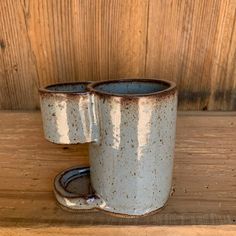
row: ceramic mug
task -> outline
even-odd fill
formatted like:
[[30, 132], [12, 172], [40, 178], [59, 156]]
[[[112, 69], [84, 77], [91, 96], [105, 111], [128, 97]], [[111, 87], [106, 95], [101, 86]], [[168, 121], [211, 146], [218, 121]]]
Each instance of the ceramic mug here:
[[41, 109], [45, 136], [51, 142], [63, 144], [84, 143], [89, 142], [89, 151], [90, 173], [92, 192], [89, 196], [72, 194], [64, 189], [65, 182], [77, 175], [84, 176], [89, 169], [77, 168], [68, 170], [57, 176], [55, 183], [55, 192], [57, 200], [64, 206], [73, 209], [99, 209], [125, 216], [140, 216], [152, 213], [164, 206], [169, 196], [171, 189], [176, 125], [177, 91], [175, 83], [168, 81], [153, 79], [124, 79], [94, 82], [86, 82], [55, 84], [40, 90]]

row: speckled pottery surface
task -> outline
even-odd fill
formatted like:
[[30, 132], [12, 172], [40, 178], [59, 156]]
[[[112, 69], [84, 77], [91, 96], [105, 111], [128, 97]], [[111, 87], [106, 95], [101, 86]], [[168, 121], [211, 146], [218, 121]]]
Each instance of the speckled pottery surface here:
[[171, 188], [174, 152], [176, 120], [177, 98], [177, 91], [174, 82], [152, 79], [126, 79], [120, 80], [103, 81], [88, 83], [73, 83], [50, 85], [40, 91], [41, 107], [45, 137], [51, 142], [63, 144], [82, 143], [89, 142], [89, 153], [91, 186], [87, 184], [88, 191], [81, 193], [70, 191], [66, 186], [70, 183], [88, 174], [88, 168], [73, 168], [59, 174], [55, 179], [54, 189], [55, 195], [59, 203], [67, 208], [80, 210], [99, 209], [125, 216], [140, 216], [149, 214], [163, 207], [169, 196]]

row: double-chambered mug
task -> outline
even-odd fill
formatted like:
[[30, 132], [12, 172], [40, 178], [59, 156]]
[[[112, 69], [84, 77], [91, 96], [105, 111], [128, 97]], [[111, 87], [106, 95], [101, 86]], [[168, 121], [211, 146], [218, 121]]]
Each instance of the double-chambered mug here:
[[171, 188], [176, 124], [177, 94], [176, 86], [173, 82], [154, 79], [143, 79], [139, 78], [93, 82], [83, 82], [54, 84], [40, 90], [40, 97], [44, 131], [46, 139], [54, 143], [63, 144], [89, 143], [89, 154], [91, 187], [91, 193], [87, 195], [73, 193], [66, 190], [65, 185], [76, 177], [88, 174], [89, 168], [72, 168], [63, 172], [56, 177], [54, 190], [56, 197], [60, 204], [72, 209], [100, 209], [123, 216], [140, 216], [152, 213], [164, 206], [169, 196]]

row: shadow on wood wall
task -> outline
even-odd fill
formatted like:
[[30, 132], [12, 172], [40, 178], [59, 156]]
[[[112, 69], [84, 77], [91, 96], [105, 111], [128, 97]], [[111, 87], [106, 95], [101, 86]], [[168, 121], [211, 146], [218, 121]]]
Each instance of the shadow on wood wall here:
[[39, 107], [37, 88], [55, 82], [112, 79], [126, 77], [156, 77], [176, 81], [179, 89], [179, 110], [236, 110], [236, 0], [116, 0], [73, 0], [69, 1], [61, 0], [56, 1], [52, 0], [0, 0], [0, 109], [35, 109]]

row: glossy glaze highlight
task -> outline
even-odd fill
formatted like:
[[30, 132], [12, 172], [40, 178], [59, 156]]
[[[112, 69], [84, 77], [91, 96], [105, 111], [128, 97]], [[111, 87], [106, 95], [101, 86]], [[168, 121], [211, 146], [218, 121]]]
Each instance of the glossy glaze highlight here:
[[[88, 199], [80, 196], [71, 196], [59, 189], [64, 189], [56, 179], [55, 183], [55, 193], [58, 201], [63, 205], [72, 209], [99, 209], [121, 215], [140, 216], [154, 212], [164, 206], [169, 196], [171, 187], [174, 153], [177, 99], [177, 90], [173, 82], [151, 79], [125, 79], [127, 80], [95, 82], [81, 86], [77, 85], [78, 92], [73, 90], [73, 86], [68, 87], [74, 91], [69, 92], [59, 88], [55, 91], [41, 90], [41, 105], [45, 135], [48, 140], [58, 143], [79, 143], [90, 142], [89, 147], [90, 173], [92, 188], [96, 197]], [[58, 176], [63, 178], [63, 172]]]

